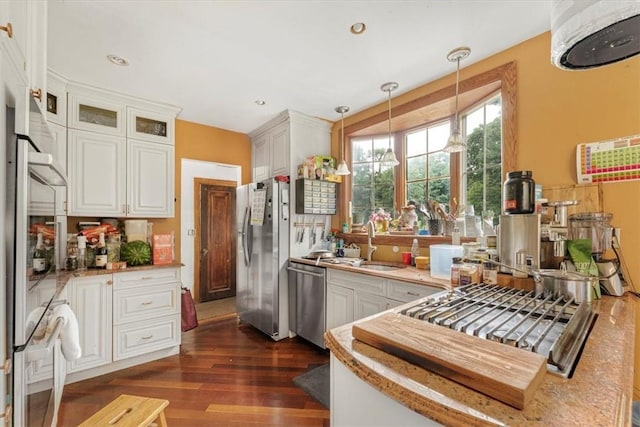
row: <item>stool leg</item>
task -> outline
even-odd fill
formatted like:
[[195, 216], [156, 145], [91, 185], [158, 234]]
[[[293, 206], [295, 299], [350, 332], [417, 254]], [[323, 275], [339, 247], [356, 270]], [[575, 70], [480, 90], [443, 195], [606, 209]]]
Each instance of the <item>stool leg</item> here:
[[155, 421], [158, 427], [168, 427], [165, 416], [164, 411], [161, 411]]

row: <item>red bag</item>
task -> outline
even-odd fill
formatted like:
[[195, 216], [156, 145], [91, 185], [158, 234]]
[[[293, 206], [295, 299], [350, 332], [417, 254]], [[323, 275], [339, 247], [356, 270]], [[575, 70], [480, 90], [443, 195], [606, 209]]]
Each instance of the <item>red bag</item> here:
[[198, 326], [197, 314], [196, 313], [195, 304], [190, 291], [188, 288], [182, 287], [181, 298], [181, 328], [183, 332], [193, 329]]

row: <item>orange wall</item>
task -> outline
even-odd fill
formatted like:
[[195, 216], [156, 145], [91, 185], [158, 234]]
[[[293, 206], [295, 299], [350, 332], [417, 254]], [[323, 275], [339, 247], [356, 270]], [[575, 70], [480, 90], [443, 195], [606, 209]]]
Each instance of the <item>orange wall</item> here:
[[[575, 160], [576, 144], [599, 141], [640, 133], [640, 56], [607, 66], [585, 71], [564, 71], [550, 64], [550, 33], [547, 32], [479, 62], [465, 67], [460, 72], [461, 80], [515, 60], [517, 68], [517, 169], [532, 170], [535, 181], [545, 187], [577, 184]], [[622, 229], [622, 245], [624, 254], [630, 267], [633, 281], [640, 290], [640, 220], [640, 181], [604, 184], [604, 210], [613, 213], [613, 225]], [[399, 105], [455, 83], [455, 73], [393, 98], [393, 104]], [[383, 103], [345, 118], [345, 127], [386, 110], [387, 104]], [[340, 122], [335, 122], [332, 134], [332, 154], [339, 157], [338, 134]]]
[[176, 259], [180, 260], [181, 237], [180, 233], [181, 211], [181, 163], [183, 158], [242, 166], [242, 184], [249, 183], [251, 179], [251, 142], [248, 135], [191, 122], [176, 119], [175, 154], [175, 192], [176, 196], [175, 211], [175, 217], [167, 219], [153, 219], [154, 227], [154, 232], [167, 232], [174, 231], [176, 242], [175, 251]]

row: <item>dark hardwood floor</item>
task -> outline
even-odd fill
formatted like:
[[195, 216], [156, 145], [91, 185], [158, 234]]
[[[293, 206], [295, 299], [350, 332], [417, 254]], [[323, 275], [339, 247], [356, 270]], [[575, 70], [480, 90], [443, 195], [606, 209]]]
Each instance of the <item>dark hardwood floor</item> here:
[[165, 399], [171, 401], [165, 412], [169, 426], [205, 426], [209, 427], [270, 426], [329, 426], [329, 411], [293, 383], [293, 378], [311, 368], [328, 362], [329, 354], [301, 339], [284, 339], [276, 343], [249, 325], [239, 324], [235, 315], [203, 322], [195, 329], [182, 334], [181, 354], [65, 386], [59, 418], [59, 426], [76, 426], [122, 393]]

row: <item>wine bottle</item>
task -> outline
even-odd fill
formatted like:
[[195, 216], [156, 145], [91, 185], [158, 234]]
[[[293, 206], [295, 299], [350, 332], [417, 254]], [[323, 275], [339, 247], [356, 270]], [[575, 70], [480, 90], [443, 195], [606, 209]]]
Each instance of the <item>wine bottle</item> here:
[[42, 233], [37, 233], [37, 241], [34, 253], [32, 262], [33, 272], [37, 274], [41, 274], [47, 272], [46, 251], [43, 242], [43, 237]]
[[105, 242], [104, 234], [102, 231], [99, 235], [99, 240], [95, 250], [95, 267], [101, 269], [106, 269], [107, 263], [107, 248]]

